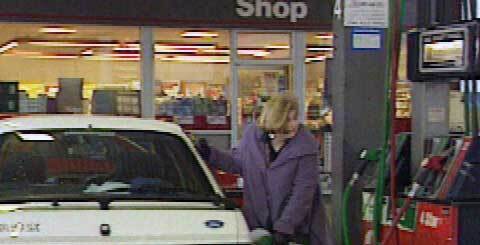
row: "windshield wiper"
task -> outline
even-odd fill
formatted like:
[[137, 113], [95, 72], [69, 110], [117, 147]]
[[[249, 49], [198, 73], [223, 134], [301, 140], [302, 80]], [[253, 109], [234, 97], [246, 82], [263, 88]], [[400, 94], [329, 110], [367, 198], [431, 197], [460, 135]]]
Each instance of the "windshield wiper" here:
[[95, 194], [97, 195], [87, 194], [50, 195], [32, 196], [22, 197], [0, 198], [0, 204], [23, 204], [31, 202], [43, 202], [50, 203], [54, 207], [60, 206], [60, 203], [67, 202], [95, 202], [99, 204], [101, 210], [109, 210], [111, 202], [120, 201], [139, 201], [146, 202], [144, 201], [185, 202], [211, 202], [216, 206], [224, 206], [225, 209], [235, 209], [236, 205], [232, 201], [217, 194], [208, 196], [204, 195], [195, 195], [191, 194], [185, 195], [178, 195], [179, 193], [175, 195], [131, 195], [127, 196], [123, 195], [117, 195], [106, 193], [104, 193], [109, 195]]
[[60, 202], [96, 202], [100, 204], [100, 209], [105, 210], [109, 209], [110, 203], [114, 201], [159, 201], [170, 202], [174, 201], [179, 202], [210, 202], [219, 207], [223, 207], [226, 209], [234, 209], [238, 207], [229, 199], [224, 197], [217, 193], [211, 192], [205, 193], [183, 187], [164, 187], [152, 185], [148, 185], [134, 188], [124, 183], [113, 182], [106, 185], [90, 185], [80, 193], [64, 194], [27, 194], [23, 196], [19, 195], [6, 195], [0, 196], [0, 203], [9, 204], [16, 204], [30, 202], [50, 202], [53, 207], [60, 206]]
[[91, 197], [72, 194], [70, 195], [48, 195], [34, 196], [18, 197], [4, 198], [0, 198], [0, 204], [23, 204], [31, 202], [42, 202], [51, 203], [52, 206], [57, 207], [61, 205], [58, 203], [67, 202], [96, 202], [100, 204], [100, 209], [107, 210], [110, 203], [112, 201], [111, 198], [105, 197], [97, 197], [91, 196]]

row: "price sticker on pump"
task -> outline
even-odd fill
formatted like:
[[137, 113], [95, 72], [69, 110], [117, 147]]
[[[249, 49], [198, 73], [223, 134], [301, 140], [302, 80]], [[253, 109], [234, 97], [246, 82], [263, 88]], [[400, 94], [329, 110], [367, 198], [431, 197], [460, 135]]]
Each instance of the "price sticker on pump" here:
[[366, 27], [387, 28], [389, 23], [389, 11], [388, 0], [345, 0], [344, 4], [344, 25], [347, 26]]
[[175, 118], [175, 122], [181, 125], [193, 125], [194, 123], [194, 117], [192, 116], [176, 116]]

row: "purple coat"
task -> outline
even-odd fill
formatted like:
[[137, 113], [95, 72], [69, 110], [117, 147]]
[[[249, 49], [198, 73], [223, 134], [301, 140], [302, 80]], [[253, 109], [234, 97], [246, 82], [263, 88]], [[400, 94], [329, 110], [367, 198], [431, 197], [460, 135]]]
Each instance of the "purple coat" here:
[[268, 148], [265, 142], [263, 131], [254, 125], [250, 125], [245, 130], [244, 135], [238, 147], [233, 149], [231, 153], [226, 153], [212, 148], [209, 160], [210, 164], [227, 172], [240, 174], [244, 179], [244, 214], [250, 229], [267, 227], [269, 212], [274, 230], [290, 235], [305, 234], [310, 235], [310, 244], [319, 245], [330, 245], [329, 241], [325, 240], [329, 234], [325, 234], [326, 222], [323, 206], [320, 199], [321, 195], [319, 180], [319, 173], [318, 162], [319, 146], [311, 133], [302, 126], [297, 133], [282, 150], [275, 161], [267, 169], [266, 164], [268, 160]]

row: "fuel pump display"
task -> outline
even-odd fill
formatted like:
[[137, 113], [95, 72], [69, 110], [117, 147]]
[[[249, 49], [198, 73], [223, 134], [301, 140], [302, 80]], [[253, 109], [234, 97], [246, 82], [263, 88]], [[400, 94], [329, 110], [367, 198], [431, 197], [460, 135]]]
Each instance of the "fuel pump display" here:
[[408, 62], [408, 79], [414, 81], [428, 81], [432, 79], [447, 78], [462, 78], [471, 77], [472, 72], [476, 76], [480, 76], [480, 70], [474, 65], [478, 63], [475, 61], [477, 47], [474, 46], [478, 38], [478, 34], [479, 24], [475, 22], [470, 22], [447, 27], [443, 26], [428, 30], [410, 32], [408, 38], [408, 45], [409, 51], [414, 55], [409, 55]]
[[464, 46], [469, 43], [465, 38], [468, 33], [468, 29], [460, 29], [456, 30], [447, 30], [431, 33], [421, 33], [421, 53], [422, 57], [420, 65], [420, 70], [423, 72], [435, 72], [439, 69], [442, 69], [450, 71], [463, 71], [466, 69], [468, 61], [465, 57], [468, 51]]

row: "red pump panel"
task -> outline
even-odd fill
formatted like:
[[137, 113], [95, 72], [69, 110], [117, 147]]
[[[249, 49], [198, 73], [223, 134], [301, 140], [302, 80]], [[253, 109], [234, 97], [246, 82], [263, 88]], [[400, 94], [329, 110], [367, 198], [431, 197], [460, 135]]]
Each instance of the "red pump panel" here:
[[433, 244], [438, 245], [457, 245], [457, 215], [458, 213], [457, 208], [451, 206], [420, 202], [418, 205], [417, 225], [414, 240], [416, 245], [429, 245]]

